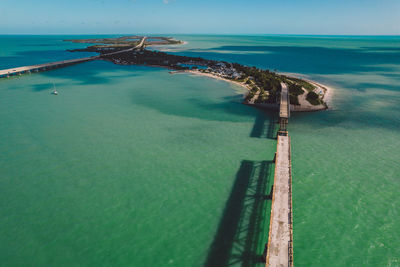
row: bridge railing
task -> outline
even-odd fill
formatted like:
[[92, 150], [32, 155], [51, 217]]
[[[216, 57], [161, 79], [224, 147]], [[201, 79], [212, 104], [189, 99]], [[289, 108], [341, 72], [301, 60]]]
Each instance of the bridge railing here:
[[289, 231], [290, 239], [288, 243], [288, 265], [289, 267], [293, 267], [293, 224], [292, 195], [292, 173], [291, 152], [291, 146], [290, 137], [288, 137], [289, 149], [289, 153], [288, 158], [289, 156], [289, 181], [288, 179], [289, 193], [288, 198], [289, 212], [288, 217], [289, 215], [289, 222], [288, 220], [289, 226]]

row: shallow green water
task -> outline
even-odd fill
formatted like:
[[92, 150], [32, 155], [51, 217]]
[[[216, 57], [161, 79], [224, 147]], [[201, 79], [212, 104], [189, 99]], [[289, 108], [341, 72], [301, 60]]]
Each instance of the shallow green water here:
[[400, 37], [388, 37], [260, 36], [255, 37], [237, 36], [205, 36], [198, 44], [195, 37], [188, 45], [187, 49], [177, 48], [178, 53], [189, 55], [198, 54], [217, 59], [234, 61], [285, 72], [300, 73], [335, 88], [331, 104], [332, 110], [324, 112], [304, 114], [292, 114], [289, 125], [289, 131], [292, 138], [293, 168], [294, 242], [295, 266], [400, 266], [400, 215], [399, 211], [400, 199], [398, 192], [400, 185], [400, 133]]
[[[91, 265], [158, 266], [168, 264], [175, 266], [201, 266], [205, 261], [242, 161], [260, 161], [273, 157], [274, 140], [267, 141], [249, 136], [256, 116], [261, 114], [240, 104], [239, 89], [224, 82], [185, 75], [170, 75], [166, 70], [140, 67], [120, 67], [104, 62], [91, 62], [76, 66], [1, 82], [0, 105], [1, 122], [0, 145], [3, 152], [0, 157], [1, 167], [1, 262], [7, 265]], [[55, 82], [60, 93], [57, 97], [50, 94], [52, 86], [51, 82]]]
[[[0, 263], [6, 266], [111, 266], [197, 266], [254, 265], [262, 251], [268, 233], [269, 201], [258, 201], [259, 194], [268, 193], [273, 171], [272, 161], [276, 143], [270, 138], [273, 127], [271, 116], [240, 104], [242, 89], [223, 82], [197, 76], [171, 75], [164, 69], [113, 65], [99, 60], [48, 72], [0, 81], [0, 242]], [[357, 37], [251, 36], [177, 36], [190, 44], [172, 50], [176, 53], [233, 61], [288, 72], [299, 72], [335, 88], [332, 111], [293, 115], [288, 126], [292, 140], [293, 164], [294, 247], [296, 266], [398, 266], [400, 261], [399, 216], [399, 114], [400, 50], [398, 37]], [[57, 46], [65, 36], [46, 39], [55, 48], [45, 50], [39, 45], [23, 49], [20, 38], [40, 44], [38, 37], [19, 37], [2, 37], [1, 66], [25, 65], [49, 54], [63, 57], [63, 50], [76, 45]], [[50, 95], [53, 81], [60, 92], [59, 96]]]

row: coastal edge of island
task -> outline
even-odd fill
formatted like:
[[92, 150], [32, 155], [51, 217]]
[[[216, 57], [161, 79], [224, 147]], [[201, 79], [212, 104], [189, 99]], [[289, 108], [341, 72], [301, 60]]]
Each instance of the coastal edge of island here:
[[168, 68], [171, 74], [184, 73], [203, 76], [221, 80], [243, 87], [247, 90], [247, 94], [244, 94], [243, 104], [263, 109], [278, 109], [279, 105], [279, 97], [282, 83], [286, 84], [289, 90], [290, 108], [291, 111], [307, 112], [325, 110], [331, 107], [332, 88], [312, 80], [303, 78], [303, 75], [291, 73], [278, 73], [234, 63], [222, 61], [204, 59], [200, 57], [193, 57], [181, 56], [158, 51], [145, 49], [145, 47], [152, 46], [164, 47], [171, 45], [183, 45], [188, 43], [169, 37], [148, 37], [141, 48], [132, 50], [132, 48], [138, 45], [142, 36], [125, 36], [116, 38], [64, 40], [79, 43], [87, 43], [96, 44], [83, 49], [69, 50], [73, 52], [80, 51], [99, 53], [101, 59], [121, 65], [141, 65]]
[[[306, 100], [307, 91], [304, 91], [304, 93], [298, 96], [299, 105], [290, 104], [290, 110], [293, 112], [309, 112], [325, 110], [332, 108], [332, 102], [333, 88], [311, 80], [303, 78], [300, 78], [315, 86], [315, 91], [322, 91], [321, 100], [324, 102], [318, 105], [313, 105]], [[195, 75], [203, 76], [224, 81], [235, 85], [240, 86], [246, 89], [246, 94], [244, 94], [244, 99], [243, 103], [250, 106], [254, 106], [263, 109], [278, 110], [278, 104], [260, 103], [256, 103], [247, 101], [246, 97], [252, 89], [249, 85], [244, 82], [234, 80], [225, 78], [219, 75], [212, 73], [207, 73], [196, 70], [184, 70], [182, 71], [170, 71], [171, 74], [185, 73]], [[290, 73], [293, 77], [295, 75], [296, 78], [302, 75]], [[287, 75], [286, 73], [282, 73], [280, 74]]]

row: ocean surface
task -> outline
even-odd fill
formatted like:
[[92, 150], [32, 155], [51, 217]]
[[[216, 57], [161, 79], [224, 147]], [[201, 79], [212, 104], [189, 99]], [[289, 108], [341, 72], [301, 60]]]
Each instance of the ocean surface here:
[[[241, 104], [244, 89], [223, 81], [185, 74], [170, 74], [165, 69], [140, 66], [120, 66], [104, 61], [94, 61], [46, 72], [0, 80], [0, 266], [264, 266], [260, 259], [268, 238], [270, 200], [263, 200], [263, 196], [269, 193], [273, 180], [276, 121], [276, 114], [255, 109]], [[293, 114], [288, 125], [292, 141], [294, 228], [294, 262], [296, 266], [400, 266], [400, 37], [288, 36], [269, 35], [247, 36], [205, 35], [175, 35], [177, 39], [187, 41], [186, 45], [160, 48], [172, 53], [229, 61], [301, 75], [334, 88], [329, 111]], [[0, 36], [0, 69], [87, 56], [92, 53], [73, 53], [65, 50], [86, 46], [62, 41], [73, 38], [88, 38], [92, 36]], [[54, 85], [59, 92], [58, 97], [50, 94]]]

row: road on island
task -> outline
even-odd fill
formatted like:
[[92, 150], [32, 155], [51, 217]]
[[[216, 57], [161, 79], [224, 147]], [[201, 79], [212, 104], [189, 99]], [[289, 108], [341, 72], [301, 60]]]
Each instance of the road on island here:
[[132, 51], [136, 49], [142, 48], [146, 39], [148, 38], [146, 37], [142, 37], [142, 39], [139, 44], [134, 47], [124, 50], [113, 52], [101, 55], [103, 56], [107, 56], [116, 54], [126, 52]]

